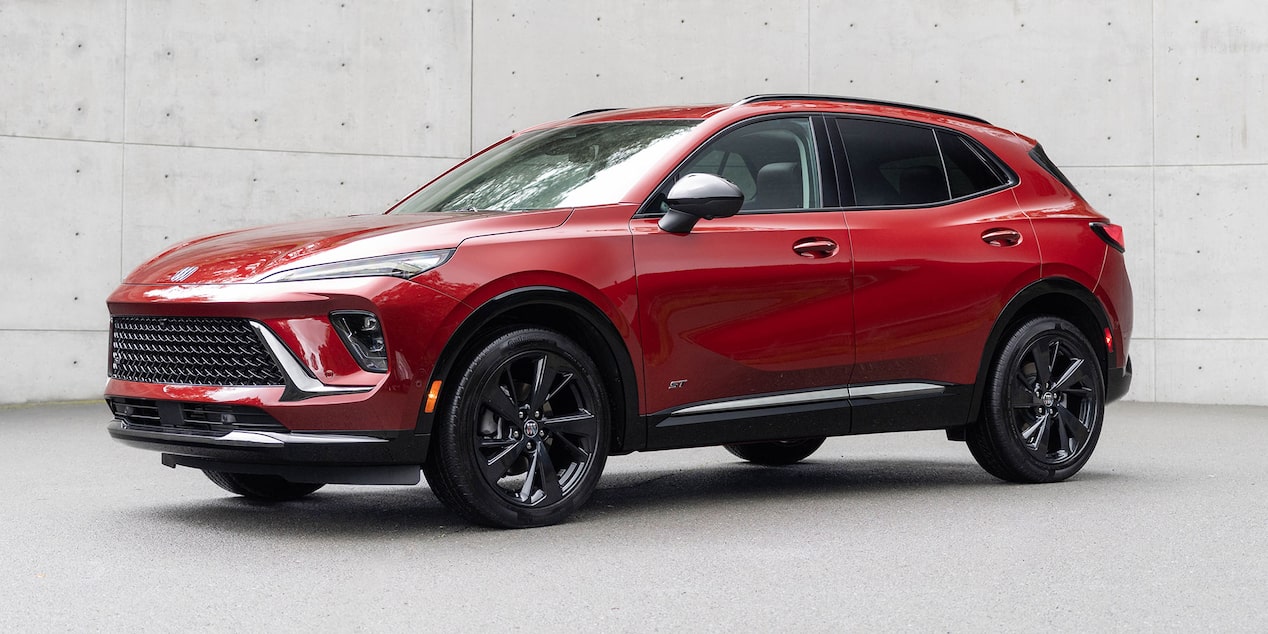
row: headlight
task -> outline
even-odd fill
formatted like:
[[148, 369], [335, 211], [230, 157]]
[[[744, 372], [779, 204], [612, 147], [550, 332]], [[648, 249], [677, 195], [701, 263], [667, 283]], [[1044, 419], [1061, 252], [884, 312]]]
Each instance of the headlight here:
[[410, 279], [445, 262], [452, 253], [452, 249], [401, 254], [353, 260], [289, 269], [268, 275], [258, 282], [273, 282], [296, 281], [357, 277], [388, 276]]

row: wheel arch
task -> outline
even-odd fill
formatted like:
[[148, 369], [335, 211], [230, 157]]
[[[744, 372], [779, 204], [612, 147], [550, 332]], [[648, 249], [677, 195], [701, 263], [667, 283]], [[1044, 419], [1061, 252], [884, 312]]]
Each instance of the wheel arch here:
[[[636, 451], [645, 444], [645, 430], [638, 415], [637, 377], [630, 353], [616, 327], [602, 311], [587, 299], [569, 290], [551, 286], [528, 286], [502, 293], [485, 302], [463, 320], [444, 347], [433, 370], [429, 383], [439, 380], [448, 383], [457, 364], [472, 353], [473, 349], [511, 328], [519, 326], [536, 326], [554, 330], [574, 339], [590, 354], [600, 370], [600, 379], [610, 396], [613, 421], [610, 451], [614, 455]], [[436, 417], [424, 410], [419, 412], [418, 433], [430, 434]], [[448, 391], [442, 388], [441, 401]], [[443, 411], [443, 406], [437, 406], [434, 411]]]
[[1037, 281], [1019, 291], [1002, 310], [987, 339], [976, 377], [967, 424], [976, 424], [979, 420], [986, 382], [990, 367], [997, 357], [1006, 338], [1018, 322], [1028, 317], [1043, 314], [1057, 316], [1072, 322], [1088, 340], [1097, 354], [1103, 375], [1108, 377], [1109, 354], [1103, 334], [1110, 325], [1106, 310], [1090, 289], [1068, 278], [1046, 278]]

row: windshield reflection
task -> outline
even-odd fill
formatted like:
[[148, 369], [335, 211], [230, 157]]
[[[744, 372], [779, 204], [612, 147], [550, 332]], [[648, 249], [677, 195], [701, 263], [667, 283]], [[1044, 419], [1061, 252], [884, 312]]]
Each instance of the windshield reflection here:
[[470, 210], [520, 210], [599, 205], [620, 202], [635, 182], [667, 154], [699, 121], [637, 121], [580, 125], [529, 132], [489, 151], [446, 175], [401, 204], [393, 213], [410, 213]]

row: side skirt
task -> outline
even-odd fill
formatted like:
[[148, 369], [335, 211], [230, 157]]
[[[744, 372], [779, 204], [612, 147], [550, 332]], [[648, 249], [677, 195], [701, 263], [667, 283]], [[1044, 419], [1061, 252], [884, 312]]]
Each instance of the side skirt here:
[[878, 385], [851, 386], [801, 392], [764, 395], [691, 405], [647, 416], [647, 451], [750, 442], [885, 432], [942, 429], [966, 424], [973, 386], [910, 382]]

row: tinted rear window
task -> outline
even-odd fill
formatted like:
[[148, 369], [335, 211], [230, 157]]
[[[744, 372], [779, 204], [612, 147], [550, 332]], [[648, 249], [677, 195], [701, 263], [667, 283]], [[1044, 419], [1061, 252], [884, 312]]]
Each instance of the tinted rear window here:
[[847, 156], [857, 206], [885, 206], [927, 204], [950, 200], [951, 194], [933, 129], [924, 127], [866, 119], [838, 119], [837, 123]]

